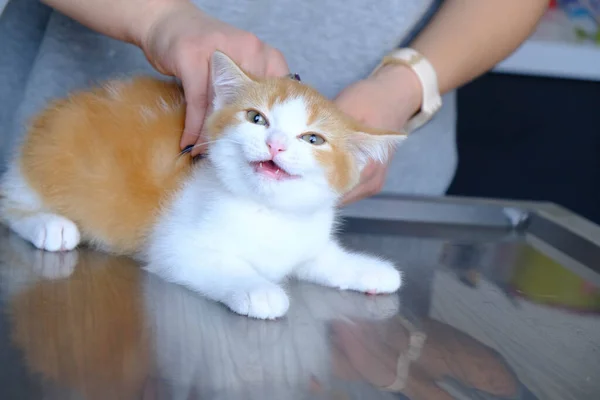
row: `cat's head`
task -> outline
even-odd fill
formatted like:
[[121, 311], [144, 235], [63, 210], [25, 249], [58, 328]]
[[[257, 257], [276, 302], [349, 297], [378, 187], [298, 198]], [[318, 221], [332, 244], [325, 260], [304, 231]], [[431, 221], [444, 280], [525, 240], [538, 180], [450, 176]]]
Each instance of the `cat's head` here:
[[211, 80], [214, 93], [213, 112], [205, 124], [207, 140], [212, 142], [208, 148], [208, 158], [215, 166], [220, 180], [234, 193], [255, 198], [271, 206], [281, 208], [294, 208], [313, 207], [333, 203], [358, 183], [361, 171], [369, 159], [385, 161], [392, 146], [405, 138], [404, 134], [367, 128], [345, 115], [329, 100], [307, 85], [286, 77], [259, 79], [245, 72], [223, 53], [215, 51], [211, 60]]

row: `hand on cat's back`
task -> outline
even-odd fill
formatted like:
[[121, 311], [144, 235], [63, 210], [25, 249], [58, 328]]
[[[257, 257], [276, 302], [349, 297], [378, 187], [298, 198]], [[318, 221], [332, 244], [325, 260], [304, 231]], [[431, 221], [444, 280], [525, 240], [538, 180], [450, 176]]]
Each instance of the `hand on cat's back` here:
[[258, 76], [283, 76], [290, 72], [284, 57], [278, 50], [264, 43], [253, 34], [236, 28], [209, 16], [189, 2], [176, 2], [160, 12], [146, 31], [140, 45], [147, 58], [158, 71], [167, 75], [175, 76], [181, 80], [187, 104], [185, 126], [180, 146], [197, 145], [192, 151], [192, 155], [200, 154], [204, 149], [201, 132], [205, 117], [211, 106], [211, 101], [209, 69], [210, 57], [216, 49], [224, 52], [246, 71]]

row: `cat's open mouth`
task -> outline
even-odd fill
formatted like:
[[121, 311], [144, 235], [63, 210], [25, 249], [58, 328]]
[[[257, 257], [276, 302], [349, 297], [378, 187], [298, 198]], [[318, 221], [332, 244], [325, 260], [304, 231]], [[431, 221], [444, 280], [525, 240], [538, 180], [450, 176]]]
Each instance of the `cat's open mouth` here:
[[279, 166], [272, 160], [264, 160], [266, 161], [254, 162], [250, 162], [256, 172], [261, 175], [271, 179], [280, 180], [290, 179], [294, 178], [298, 178], [298, 176], [292, 175]]

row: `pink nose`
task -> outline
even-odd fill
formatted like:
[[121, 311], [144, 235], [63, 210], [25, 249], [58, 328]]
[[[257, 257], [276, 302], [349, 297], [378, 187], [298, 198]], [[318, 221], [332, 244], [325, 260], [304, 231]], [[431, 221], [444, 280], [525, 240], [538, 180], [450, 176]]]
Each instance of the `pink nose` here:
[[274, 157], [280, 152], [286, 151], [287, 150], [287, 146], [281, 140], [275, 139], [268, 139], [266, 143], [269, 149], [269, 151], [272, 157]]

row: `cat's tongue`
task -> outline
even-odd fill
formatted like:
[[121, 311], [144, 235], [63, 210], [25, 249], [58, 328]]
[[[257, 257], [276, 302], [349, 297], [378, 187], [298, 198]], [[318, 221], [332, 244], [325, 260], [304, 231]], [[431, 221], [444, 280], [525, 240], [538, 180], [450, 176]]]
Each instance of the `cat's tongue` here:
[[280, 168], [272, 161], [265, 161], [253, 163], [256, 172], [266, 177], [277, 180], [286, 179], [292, 178], [290, 177], [292, 176]]

